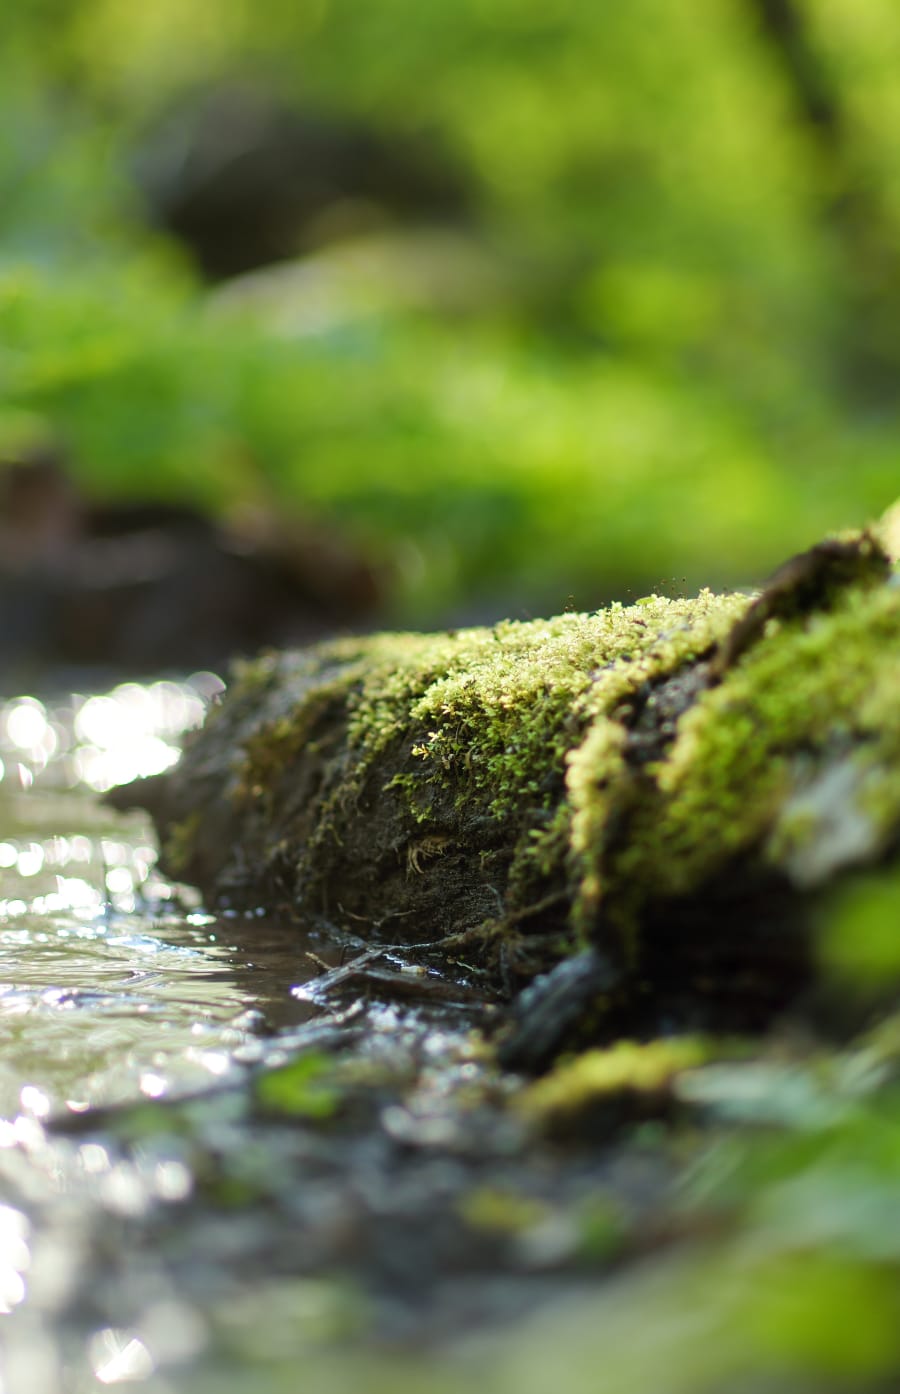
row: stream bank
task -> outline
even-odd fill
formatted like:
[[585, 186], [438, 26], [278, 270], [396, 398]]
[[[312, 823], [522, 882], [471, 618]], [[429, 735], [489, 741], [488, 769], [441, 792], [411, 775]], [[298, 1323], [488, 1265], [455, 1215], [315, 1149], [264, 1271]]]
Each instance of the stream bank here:
[[[594, 722], [595, 687], [629, 683], [623, 652], [598, 657], [589, 618], [478, 633], [472, 643], [486, 663], [476, 684], [450, 683], [436, 646], [469, 641], [385, 638], [259, 662], [234, 684], [176, 768], [146, 784], [163, 831], [164, 861], [157, 865], [145, 815], [113, 813], [87, 786], [107, 787], [115, 711], [152, 711], [136, 684], [71, 701], [84, 752], [62, 739], [63, 709], [32, 697], [7, 704], [0, 726], [35, 744], [3, 751], [8, 765], [3, 917], [6, 1100], [0, 1124], [1, 1369], [8, 1394], [69, 1394], [129, 1382], [154, 1393], [296, 1389], [299, 1369], [311, 1389], [457, 1393], [478, 1377], [503, 1393], [634, 1389], [639, 1394], [886, 1392], [900, 1371], [896, 1160], [900, 1153], [900, 1029], [896, 1015], [898, 879], [890, 854], [893, 719], [879, 724], [896, 670], [897, 592], [875, 547], [855, 541], [786, 578], [761, 602], [704, 600], [700, 635], [671, 602], [650, 601], [615, 622], [669, 621], [646, 636], [643, 653], [660, 680]], [[681, 824], [665, 761], [707, 750], [714, 716], [770, 701], [791, 716], [751, 769], [766, 817], [764, 847], [782, 852], [783, 924], [803, 974], [803, 991], [772, 1003], [753, 1031], [716, 1025], [688, 973], [659, 1014], [658, 976], [620, 978], [616, 1015], [575, 1020], [593, 1040], [536, 1080], [497, 1061], [510, 995], [532, 977], [517, 1011], [529, 1037], [541, 1002], [540, 969], [600, 951], [599, 926], [613, 926], [624, 949], [630, 923], [658, 933], [658, 905], [678, 903], [671, 882], [592, 921], [594, 858], [553, 857], [563, 822], [517, 819], [513, 802], [491, 812], [477, 760], [443, 763], [448, 740], [525, 649], [551, 662], [573, 647], [595, 659], [570, 668], [585, 700], [576, 723], [543, 681], [543, 715], [594, 759], [603, 731], [622, 760], [605, 790], [621, 826], [642, 827], [640, 793], [650, 793], [664, 842]], [[416, 699], [416, 744], [402, 773], [429, 772], [421, 783], [383, 789], [375, 756], [356, 799], [335, 797], [350, 769], [347, 733], [362, 737], [367, 691], [360, 655], [380, 646], [382, 756], [410, 735], [390, 723], [411, 671], [431, 674]], [[531, 700], [527, 720], [499, 702], [489, 758], [512, 772], [511, 729], [530, 739], [571, 830], [578, 784], [557, 770]], [[291, 897], [306, 862], [290, 860], [272, 815], [289, 810], [297, 828], [325, 806], [330, 815], [315, 898]], [[505, 872], [484, 933], [484, 862], [473, 855], [466, 896], [449, 888], [489, 815], [495, 832], [479, 847]], [[838, 634], [847, 640], [844, 686], [809, 686]], [[796, 870], [824, 840], [829, 880], [804, 886]], [[463, 810], [428, 777], [449, 771], [477, 792]], [[708, 842], [687, 845], [703, 876], [734, 844]], [[462, 836], [439, 846], [422, 810], [438, 811]], [[849, 828], [864, 868], [850, 869], [833, 848]], [[791, 687], [774, 685], [780, 643], [791, 644]], [[520, 839], [547, 854], [513, 876]], [[205, 884], [206, 903], [172, 876], [175, 865]], [[718, 905], [716, 922], [738, 946], [749, 942]], [[378, 822], [367, 799], [384, 795], [391, 815]], [[370, 914], [355, 908], [362, 883], [374, 892]], [[383, 918], [402, 893], [412, 914]], [[623, 845], [609, 838], [610, 865], [622, 866]], [[529, 789], [528, 818], [547, 806]], [[142, 749], [133, 728], [122, 749]]]

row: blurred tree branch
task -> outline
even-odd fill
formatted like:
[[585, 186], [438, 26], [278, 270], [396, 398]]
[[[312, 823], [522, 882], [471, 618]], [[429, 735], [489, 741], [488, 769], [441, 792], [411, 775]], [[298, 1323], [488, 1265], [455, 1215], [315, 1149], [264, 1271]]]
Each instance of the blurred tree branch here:
[[858, 390], [893, 393], [900, 364], [900, 250], [900, 236], [879, 189], [867, 171], [854, 126], [838, 84], [817, 48], [801, 4], [794, 0], [748, 0], [753, 17], [775, 53], [801, 121], [805, 124], [819, 156], [823, 175], [823, 214], [837, 241], [847, 272], [847, 299], [841, 314], [839, 356], [848, 369], [851, 385]]

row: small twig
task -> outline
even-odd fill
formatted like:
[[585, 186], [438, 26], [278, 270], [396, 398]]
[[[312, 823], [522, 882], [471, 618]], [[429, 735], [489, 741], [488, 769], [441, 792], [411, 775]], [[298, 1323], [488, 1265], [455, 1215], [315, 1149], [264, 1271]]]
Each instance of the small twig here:
[[304, 956], [320, 969], [321, 973], [328, 973], [334, 967], [314, 952], [307, 950]]
[[380, 947], [366, 950], [345, 964], [328, 970], [304, 986], [304, 994], [312, 998], [331, 991], [359, 974], [361, 969], [376, 961], [384, 955], [384, 949]]
[[359, 922], [368, 924], [371, 923], [369, 917], [356, 914], [353, 912], [346, 910], [340, 902], [337, 902], [337, 906], [341, 913], [349, 918]]

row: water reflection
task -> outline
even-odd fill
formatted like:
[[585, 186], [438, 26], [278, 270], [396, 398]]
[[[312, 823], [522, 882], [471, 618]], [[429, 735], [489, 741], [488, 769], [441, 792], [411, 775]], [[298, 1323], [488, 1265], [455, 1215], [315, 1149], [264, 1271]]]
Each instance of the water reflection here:
[[[261, 1054], [261, 1043], [272, 1030], [310, 1018], [311, 1006], [291, 996], [290, 989], [304, 973], [304, 936], [294, 928], [257, 919], [221, 920], [189, 911], [114, 908], [88, 880], [43, 872], [54, 880], [55, 890], [40, 889], [42, 873], [33, 875], [35, 894], [28, 900], [15, 896], [0, 902], [0, 1116], [9, 1120], [21, 1112], [36, 1119], [64, 1109], [75, 1112], [140, 1096], [155, 1098], [233, 1076]], [[122, 879], [115, 897], [130, 902], [135, 896]]]
[[106, 693], [89, 695], [73, 693], [45, 703], [34, 696], [18, 696], [6, 702], [0, 710], [0, 779], [12, 777], [20, 788], [27, 788], [48, 772], [53, 783], [68, 787], [84, 786], [100, 792], [132, 779], [161, 772], [176, 762], [181, 736], [201, 723], [208, 705], [222, 692], [224, 684], [218, 676], [205, 670], [180, 681], [162, 680], [148, 684], [125, 681]]
[[[358, 1153], [366, 1173], [349, 1192], [342, 1171], [345, 1143], [270, 1124], [265, 1139], [252, 1112], [252, 1089], [224, 1089], [260, 1066], [282, 1065], [296, 1053], [298, 1031], [330, 1006], [303, 985], [340, 959], [340, 949], [272, 917], [209, 914], [186, 889], [171, 886], [158, 874], [150, 825], [141, 815], [112, 813], [95, 796], [115, 783], [165, 768], [222, 684], [211, 674], [196, 674], [182, 683], [122, 684], [103, 694], [13, 698], [0, 706], [0, 1312], [0, 1394], [55, 1394], [129, 1383], [154, 1394], [172, 1394], [172, 1370], [186, 1363], [207, 1372], [210, 1390], [257, 1388], [277, 1335], [294, 1343], [282, 1353], [293, 1369], [347, 1320], [340, 1288], [309, 1278], [304, 1267], [354, 1244], [362, 1205], [390, 1212], [394, 1181], [389, 1166], [381, 1182], [379, 1154]], [[368, 1068], [405, 1077], [429, 1037], [415, 1017], [372, 1008]], [[124, 1104], [151, 1125], [124, 1137], [106, 1106]], [[409, 1115], [412, 1133], [431, 1125], [426, 1089]], [[175, 1108], [190, 1124], [180, 1129], [158, 1102], [184, 1094], [198, 1097]], [[365, 1011], [356, 1001], [344, 1017]]]
[[155, 1364], [146, 1346], [139, 1338], [131, 1333], [108, 1328], [96, 1333], [91, 1340], [89, 1348], [91, 1365], [98, 1380], [103, 1384], [113, 1384], [128, 1381], [143, 1380], [154, 1371]]
[[145, 1144], [125, 1156], [96, 1132], [85, 1140], [54, 1135], [53, 1119], [83, 1115], [86, 1126], [103, 1106], [178, 1096], [232, 1081], [282, 1048], [283, 1031], [315, 1016], [319, 1008], [291, 996], [291, 988], [319, 967], [304, 958], [304, 948], [328, 958], [328, 947], [265, 917], [210, 916], [184, 888], [173, 888], [158, 875], [152, 830], [143, 816], [112, 813], [95, 796], [113, 785], [167, 768], [176, 759], [180, 737], [199, 722], [224, 685], [214, 674], [199, 673], [182, 682], [123, 683], [101, 694], [13, 698], [0, 705], [0, 1196], [0, 1386], [5, 1394], [51, 1394], [70, 1385], [68, 1371], [79, 1369], [78, 1389], [153, 1382], [158, 1365], [188, 1360], [208, 1343], [207, 1321], [173, 1291], [152, 1258], [113, 1257], [123, 1273], [109, 1282], [101, 1317], [90, 1272], [110, 1225], [141, 1224], [157, 1205], [177, 1207], [194, 1193], [192, 1158], [173, 1137]]
[[157, 1099], [230, 1079], [262, 1056], [270, 1033], [308, 1019], [315, 1009], [291, 997], [290, 990], [305, 973], [304, 948], [323, 953], [296, 930], [255, 917], [219, 919], [204, 912], [183, 888], [178, 893], [157, 875], [151, 826], [140, 816], [113, 814], [91, 795], [135, 774], [155, 773], [176, 759], [178, 739], [199, 722], [224, 685], [214, 674], [198, 673], [182, 682], [124, 683], [93, 697], [74, 694], [46, 702], [32, 696], [16, 697], [0, 707], [0, 742], [7, 776], [0, 789], [0, 1119], [8, 1125], [140, 1098]]
[[8, 1314], [25, 1298], [26, 1290], [24, 1276], [29, 1267], [31, 1257], [28, 1242], [30, 1226], [26, 1217], [17, 1210], [5, 1205], [0, 1205], [0, 1314]]

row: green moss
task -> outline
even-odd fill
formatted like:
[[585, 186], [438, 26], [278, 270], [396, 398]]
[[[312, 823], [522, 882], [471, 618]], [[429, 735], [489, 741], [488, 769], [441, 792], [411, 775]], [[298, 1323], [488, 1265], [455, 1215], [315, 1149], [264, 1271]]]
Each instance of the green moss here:
[[476, 925], [470, 905], [442, 919], [443, 931], [479, 939], [525, 977], [546, 967], [581, 941], [616, 947], [633, 967], [640, 964], [639, 926], [648, 907], [686, 897], [747, 858], [807, 890], [850, 863], [877, 858], [900, 823], [900, 588], [882, 583], [886, 562], [865, 534], [856, 553], [847, 539], [791, 560], [760, 599], [703, 592], [692, 600], [648, 596], [635, 605], [433, 635], [386, 633], [263, 660], [244, 670], [228, 700], [240, 755], [233, 785], [252, 813], [253, 856], [290, 866], [291, 885], [327, 899], [366, 867], [360, 907], [394, 875], [404, 882], [380, 901], [392, 916], [407, 914], [431, 877], [464, 899], [470, 887], [483, 918]]
[[195, 811], [181, 820], [170, 825], [167, 832], [163, 851], [166, 864], [173, 876], [177, 877], [186, 873], [190, 865], [198, 833], [202, 825], [204, 815], [199, 811]]
[[661, 899], [687, 893], [741, 853], [760, 847], [766, 860], [791, 874], [791, 849], [801, 834], [809, 840], [818, 833], [829, 809], [807, 808], [801, 828], [792, 796], [831, 765], [850, 759], [857, 765], [860, 796], [874, 828], [868, 855], [875, 853], [900, 820], [900, 705], [900, 592], [895, 586], [848, 590], [834, 610], [780, 626], [776, 623], [718, 686], [703, 692], [679, 722], [677, 736], [660, 761], [648, 769], [641, 797], [629, 815], [628, 835], [609, 853], [603, 842], [611, 811], [610, 772], [617, 758], [613, 738], [603, 725], [594, 726], [570, 761], [570, 792], [575, 813], [573, 843], [584, 861], [583, 895], [591, 899], [591, 910], [605, 897], [620, 901], [632, 915], [650, 895]]
[[549, 809], [559, 793], [555, 780], [568, 749], [588, 721], [611, 713], [648, 681], [696, 657], [720, 637], [746, 602], [743, 598], [715, 597], [706, 591], [694, 602], [653, 597], [635, 606], [614, 605], [594, 615], [565, 615], [549, 621], [504, 624], [456, 639], [437, 676], [429, 680], [407, 706], [407, 718], [426, 729], [425, 739], [415, 748], [425, 767], [424, 778], [439, 781], [452, 776], [462, 798], [487, 792], [489, 813], [500, 819], [525, 802]]
[[246, 692], [254, 689], [259, 690], [271, 683], [277, 664], [277, 655], [272, 651], [265, 651], [253, 658], [238, 658], [233, 661], [231, 674], [233, 682]]
[[526, 1232], [545, 1221], [553, 1214], [550, 1207], [536, 1198], [511, 1189], [485, 1185], [474, 1189], [466, 1194], [460, 1204], [460, 1211], [465, 1222], [472, 1228], [484, 1233], [513, 1236]]
[[[308, 683], [297, 703], [258, 727], [247, 741], [239, 785], [245, 798], [263, 799], [309, 741], [319, 716], [336, 702], [346, 711], [346, 759], [324, 795], [309, 853], [313, 857], [328, 838], [340, 837], [340, 823], [372, 773], [384, 765], [389, 774], [382, 786], [398, 791], [410, 818], [418, 824], [439, 823], [449, 807], [471, 820], [507, 826], [515, 848], [509, 875], [514, 901], [526, 899], [530, 883], [565, 865], [571, 839], [576, 847], [594, 837], [598, 803], [580, 799], [580, 818], [572, 829], [571, 794], [578, 794], [577, 765], [565, 789], [565, 755], [588, 735], [582, 750], [591, 756], [588, 779], [595, 794], [621, 771], [627, 719], [646, 687], [710, 651], [748, 606], [745, 596], [716, 596], [706, 591], [694, 600], [647, 597], [631, 607], [615, 604], [603, 611], [433, 635], [390, 633], [320, 646], [314, 653], [322, 679]], [[273, 676], [265, 659], [240, 675], [238, 689], [253, 694]]]
[[559, 1117], [577, 1114], [594, 1103], [626, 1094], [651, 1095], [664, 1093], [678, 1073], [706, 1064], [714, 1053], [722, 1054], [721, 1043], [714, 1049], [711, 1043], [698, 1037], [674, 1037], [645, 1043], [621, 1041], [608, 1049], [589, 1050], [559, 1064], [548, 1074], [526, 1088], [517, 1096], [516, 1107], [529, 1122], [543, 1125]]
[[897, 931], [900, 920], [900, 869], [893, 868], [858, 876], [829, 905], [824, 915], [819, 947], [824, 967], [837, 981], [863, 992], [894, 996], [900, 977], [900, 936]]
[[[649, 597], [631, 608], [616, 604], [594, 615], [567, 614], [548, 621], [505, 622], [493, 627], [431, 635], [392, 633], [326, 645], [318, 650], [321, 665], [341, 671], [325, 691], [321, 684], [311, 688], [294, 709], [266, 727], [248, 748], [248, 773], [266, 774], [268, 767], [296, 752], [325, 697], [343, 694], [348, 710], [348, 737], [361, 778], [378, 755], [399, 738], [405, 739], [412, 766], [395, 783], [408, 790], [411, 808], [421, 809], [427, 789], [451, 787], [458, 802], [477, 796], [497, 820], [520, 807], [523, 798], [547, 809], [556, 802], [556, 778], [567, 750], [587, 723], [630, 699], [643, 684], [695, 658], [720, 638], [747, 604], [746, 597], [717, 597], [706, 591], [693, 601]], [[264, 662], [238, 674], [241, 688], [272, 676]]]
[[343, 703], [354, 675], [351, 670], [332, 680], [315, 683], [300, 703], [257, 729], [246, 739], [241, 779], [241, 792], [253, 800], [267, 797], [276, 785], [279, 778], [299, 757], [303, 751], [311, 749], [317, 723], [334, 705]]

